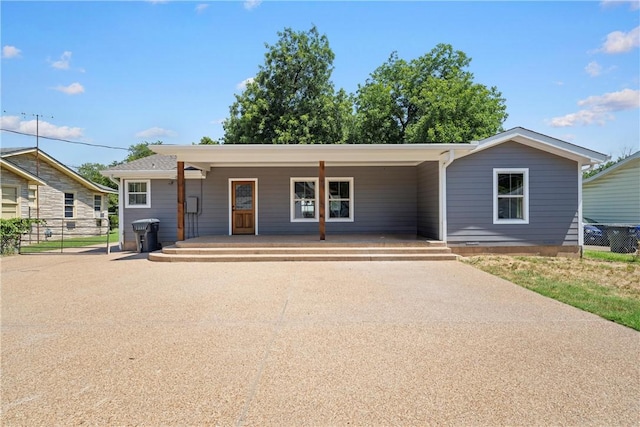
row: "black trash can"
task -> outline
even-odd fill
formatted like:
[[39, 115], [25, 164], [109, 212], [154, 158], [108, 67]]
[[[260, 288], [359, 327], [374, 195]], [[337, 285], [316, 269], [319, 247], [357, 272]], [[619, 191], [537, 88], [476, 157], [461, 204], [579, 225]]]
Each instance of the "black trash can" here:
[[611, 252], [622, 253], [630, 253], [636, 251], [638, 242], [635, 235], [635, 230], [633, 227], [621, 225], [613, 225], [607, 227], [607, 234], [610, 244]]
[[158, 233], [160, 220], [153, 218], [146, 219], [142, 219], [132, 222], [133, 231], [135, 232], [136, 236], [137, 252], [151, 252], [158, 249]]

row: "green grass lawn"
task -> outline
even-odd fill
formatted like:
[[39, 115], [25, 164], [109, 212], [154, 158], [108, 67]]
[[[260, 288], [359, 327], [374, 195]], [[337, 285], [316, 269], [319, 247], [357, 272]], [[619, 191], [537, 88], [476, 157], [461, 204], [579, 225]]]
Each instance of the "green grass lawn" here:
[[583, 259], [535, 257], [480, 256], [467, 258], [466, 262], [480, 269], [546, 296], [640, 331], [640, 264], [636, 256], [629, 254], [614, 254], [606, 252], [586, 251]]
[[[75, 248], [96, 245], [104, 245], [106, 248], [107, 238], [106, 234], [101, 236], [92, 236], [72, 238], [66, 238], [63, 240], [52, 240], [42, 241], [39, 243], [27, 245], [23, 245], [20, 252], [23, 254], [32, 253], [36, 253], [48, 251], [57, 250], [68, 248]], [[118, 233], [116, 229], [109, 234], [109, 243], [116, 243], [118, 238]]]
[[636, 254], [626, 254], [609, 252], [603, 251], [585, 250], [583, 254], [584, 258], [598, 260], [615, 262], [619, 262], [640, 263], [640, 256]]

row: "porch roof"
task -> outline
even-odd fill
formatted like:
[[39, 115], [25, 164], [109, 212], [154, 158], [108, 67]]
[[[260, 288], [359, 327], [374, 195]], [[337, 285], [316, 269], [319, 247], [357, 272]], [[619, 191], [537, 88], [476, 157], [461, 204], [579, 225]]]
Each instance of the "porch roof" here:
[[456, 156], [468, 153], [478, 147], [476, 142], [466, 144], [409, 144], [397, 145], [379, 144], [291, 145], [261, 145], [253, 144], [231, 145], [154, 145], [149, 147], [159, 154], [176, 156], [177, 160], [207, 171], [212, 167], [292, 166], [317, 166], [320, 161], [324, 161], [326, 166], [349, 166], [353, 165], [364, 166], [375, 165], [398, 166], [414, 166], [425, 161], [438, 161], [446, 158], [452, 150]]

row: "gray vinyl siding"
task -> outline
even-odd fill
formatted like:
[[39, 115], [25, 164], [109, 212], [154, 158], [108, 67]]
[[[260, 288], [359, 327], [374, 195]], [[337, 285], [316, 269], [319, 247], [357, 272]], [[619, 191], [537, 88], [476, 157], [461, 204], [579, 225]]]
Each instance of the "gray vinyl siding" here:
[[[267, 235], [297, 235], [318, 233], [319, 222], [290, 222], [290, 177], [311, 178], [318, 176], [318, 167], [266, 167], [261, 168], [212, 168], [204, 180], [186, 180], [185, 197], [196, 196], [199, 201], [199, 213], [195, 215], [185, 214], [185, 238], [212, 235], [227, 235], [229, 231], [229, 180], [257, 179], [257, 233]], [[417, 234], [417, 169], [413, 167], [326, 167], [326, 177], [353, 178], [354, 222], [326, 222], [326, 235], [343, 233], [356, 234], [372, 233], [391, 234]], [[151, 208], [124, 208], [124, 242], [135, 242], [130, 222], [145, 218], [156, 218], [160, 220], [159, 237], [160, 242], [172, 242], [176, 240], [177, 219], [177, 183], [166, 180], [151, 180]]]
[[[125, 208], [122, 227], [125, 245], [130, 242], [135, 242], [135, 235], [131, 223], [140, 219], [155, 218], [160, 220], [158, 235], [158, 241], [167, 243], [176, 241], [177, 231], [177, 182], [173, 180], [150, 180], [151, 202], [151, 208]], [[121, 185], [126, 188], [127, 179], [122, 181]], [[188, 188], [192, 183], [190, 179], [187, 183]], [[125, 206], [125, 200], [122, 200], [120, 205]], [[129, 181], [139, 181], [136, 178]]]
[[[203, 185], [202, 206], [203, 210], [199, 220], [200, 235], [212, 235], [229, 234], [229, 179], [257, 178], [258, 233], [268, 235], [280, 235], [313, 234], [318, 232], [318, 222], [290, 222], [290, 177], [318, 177], [318, 167], [267, 167], [265, 168], [213, 168], [209, 173]], [[354, 222], [326, 222], [326, 233], [370, 233], [415, 234], [417, 229], [416, 218], [416, 168], [390, 167], [326, 167], [326, 178], [334, 177], [353, 178]]]
[[439, 181], [439, 166], [438, 162], [424, 162], [417, 166], [417, 207], [418, 211], [417, 224], [417, 234], [434, 239], [439, 239], [439, 192], [440, 188]]
[[619, 169], [612, 171], [607, 175], [583, 185], [583, 216], [605, 223], [627, 223], [636, 224], [640, 223], [640, 158]]
[[[545, 245], [578, 245], [578, 166], [576, 162], [514, 142], [508, 142], [456, 160], [447, 169], [447, 236], [449, 245], [512, 246]], [[529, 168], [529, 224], [493, 224], [493, 168]]]

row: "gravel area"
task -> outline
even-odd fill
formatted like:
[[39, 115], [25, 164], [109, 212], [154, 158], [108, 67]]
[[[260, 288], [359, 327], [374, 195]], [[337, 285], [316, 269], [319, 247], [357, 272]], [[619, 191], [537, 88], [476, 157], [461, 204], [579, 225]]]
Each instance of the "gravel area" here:
[[640, 425], [640, 333], [541, 296], [459, 262], [375, 262], [151, 263], [142, 255], [128, 253], [19, 255], [1, 260], [1, 425], [220, 425], [224, 426], [447, 425]]

